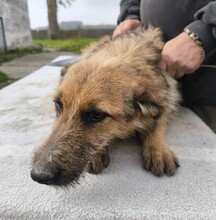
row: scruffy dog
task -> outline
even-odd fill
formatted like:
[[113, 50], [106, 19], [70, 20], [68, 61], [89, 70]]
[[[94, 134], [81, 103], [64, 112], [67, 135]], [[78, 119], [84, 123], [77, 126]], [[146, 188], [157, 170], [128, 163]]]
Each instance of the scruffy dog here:
[[131, 135], [136, 132], [139, 132], [143, 138], [143, 164], [145, 169], [152, 172], [155, 176], [160, 176], [164, 174], [170, 176], [174, 175], [179, 165], [178, 159], [175, 155], [169, 148], [165, 140], [165, 133], [167, 126], [168, 119], [172, 116], [177, 109], [179, 101], [179, 95], [177, 91], [176, 81], [167, 73], [159, 69], [158, 65], [162, 48], [164, 44], [161, 38], [161, 31], [152, 27], [147, 30], [136, 30], [111, 40], [103, 40], [88, 47], [84, 52], [82, 60], [73, 64], [65, 69], [66, 73], [60, 84], [54, 100], [57, 115], [52, 133], [46, 141], [34, 154], [31, 175], [32, 179], [42, 184], [61, 185], [66, 185], [77, 182], [81, 174], [86, 170], [92, 173], [100, 173], [102, 169], [107, 167], [109, 163], [109, 156], [108, 147], [115, 139], [123, 139]]

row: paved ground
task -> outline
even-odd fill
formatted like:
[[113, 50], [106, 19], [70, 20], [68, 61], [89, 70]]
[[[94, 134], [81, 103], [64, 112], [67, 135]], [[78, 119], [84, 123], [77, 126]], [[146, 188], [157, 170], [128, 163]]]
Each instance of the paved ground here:
[[52, 51], [50, 52], [45, 52], [36, 54], [32, 54], [17, 58], [0, 66], [0, 71], [4, 72], [5, 73], [11, 78], [17, 79], [22, 78], [27, 75], [31, 73], [48, 63], [52, 60], [61, 55], [72, 55], [72, 53], [66, 52], [56, 51]]

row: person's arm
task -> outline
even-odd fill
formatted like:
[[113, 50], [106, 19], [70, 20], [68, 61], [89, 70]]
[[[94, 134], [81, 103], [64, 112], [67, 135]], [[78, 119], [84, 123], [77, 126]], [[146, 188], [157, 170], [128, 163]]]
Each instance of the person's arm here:
[[119, 24], [124, 21], [128, 19], [131, 19], [140, 20], [140, 0], [121, 0], [120, 5], [120, 15], [118, 16], [117, 23]]
[[184, 32], [179, 35], [166, 43], [162, 51], [162, 56], [160, 64], [160, 67], [173, 75], [174, 77], [179, 78], [185, 74], [189, 74], [194, 72], [195, 70], [199, 68], [200, 64], [204, 61], [205, 56], [212, 50], [216, 48], [216, 2], [211, 2], [206, 6], [198, 11], [195, 15], [195, 21], [187, 26], [186, 28], [190, 31], [195, 34], [196, 38], [202, 43], [200, 45], [186, 33]]
[[120, 15], [118, 16], [117, 23], [118, 25], [114, 31], [113, 36], [114, 37], [115, 37], [124, 33], [128, 32], [128, 31], [136, 28], [141, 24], [140, 19], [140, 0], [121, 0], [120, 5]]
[[199, 37], [201, 41], [206, 54], [208, 54], [212, 49], [216, 48], [216, 3], [215, 1], [210, 3], [203, 8], [198, 11], [194, 16], [195, 17], [195, 21], [187, 26], [186, 28], [187, 28], [193, 32]]

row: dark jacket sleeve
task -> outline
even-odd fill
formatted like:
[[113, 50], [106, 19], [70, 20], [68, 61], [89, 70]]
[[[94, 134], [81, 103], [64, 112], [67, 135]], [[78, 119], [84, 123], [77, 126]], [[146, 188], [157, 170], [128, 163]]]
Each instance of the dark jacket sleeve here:
[[194, 15], [195, 19], [195, 21], [187, 26], [187, 28], [193, 32], [201, 39], [203, 46], [204, 49], [206, 53], [207, 54], [216, 48], [216, 3], [215, 1], [210, 3], [209, 4], [202, 8]]
[[120, 5], [120, 14], [117, 21], [118, 24], [123, 21], [127, 19], [136, 19], [140, 20], [140, 0], [121, 0]]

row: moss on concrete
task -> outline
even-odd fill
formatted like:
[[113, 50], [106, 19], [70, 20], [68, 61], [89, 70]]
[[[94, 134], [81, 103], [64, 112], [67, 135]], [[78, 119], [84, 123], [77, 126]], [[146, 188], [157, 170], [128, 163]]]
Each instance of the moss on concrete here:
[[15, 79], [9, 78], [5, 73], [1, 72], [0, 73], [0, 89], [6, 86], [15, 81]]

